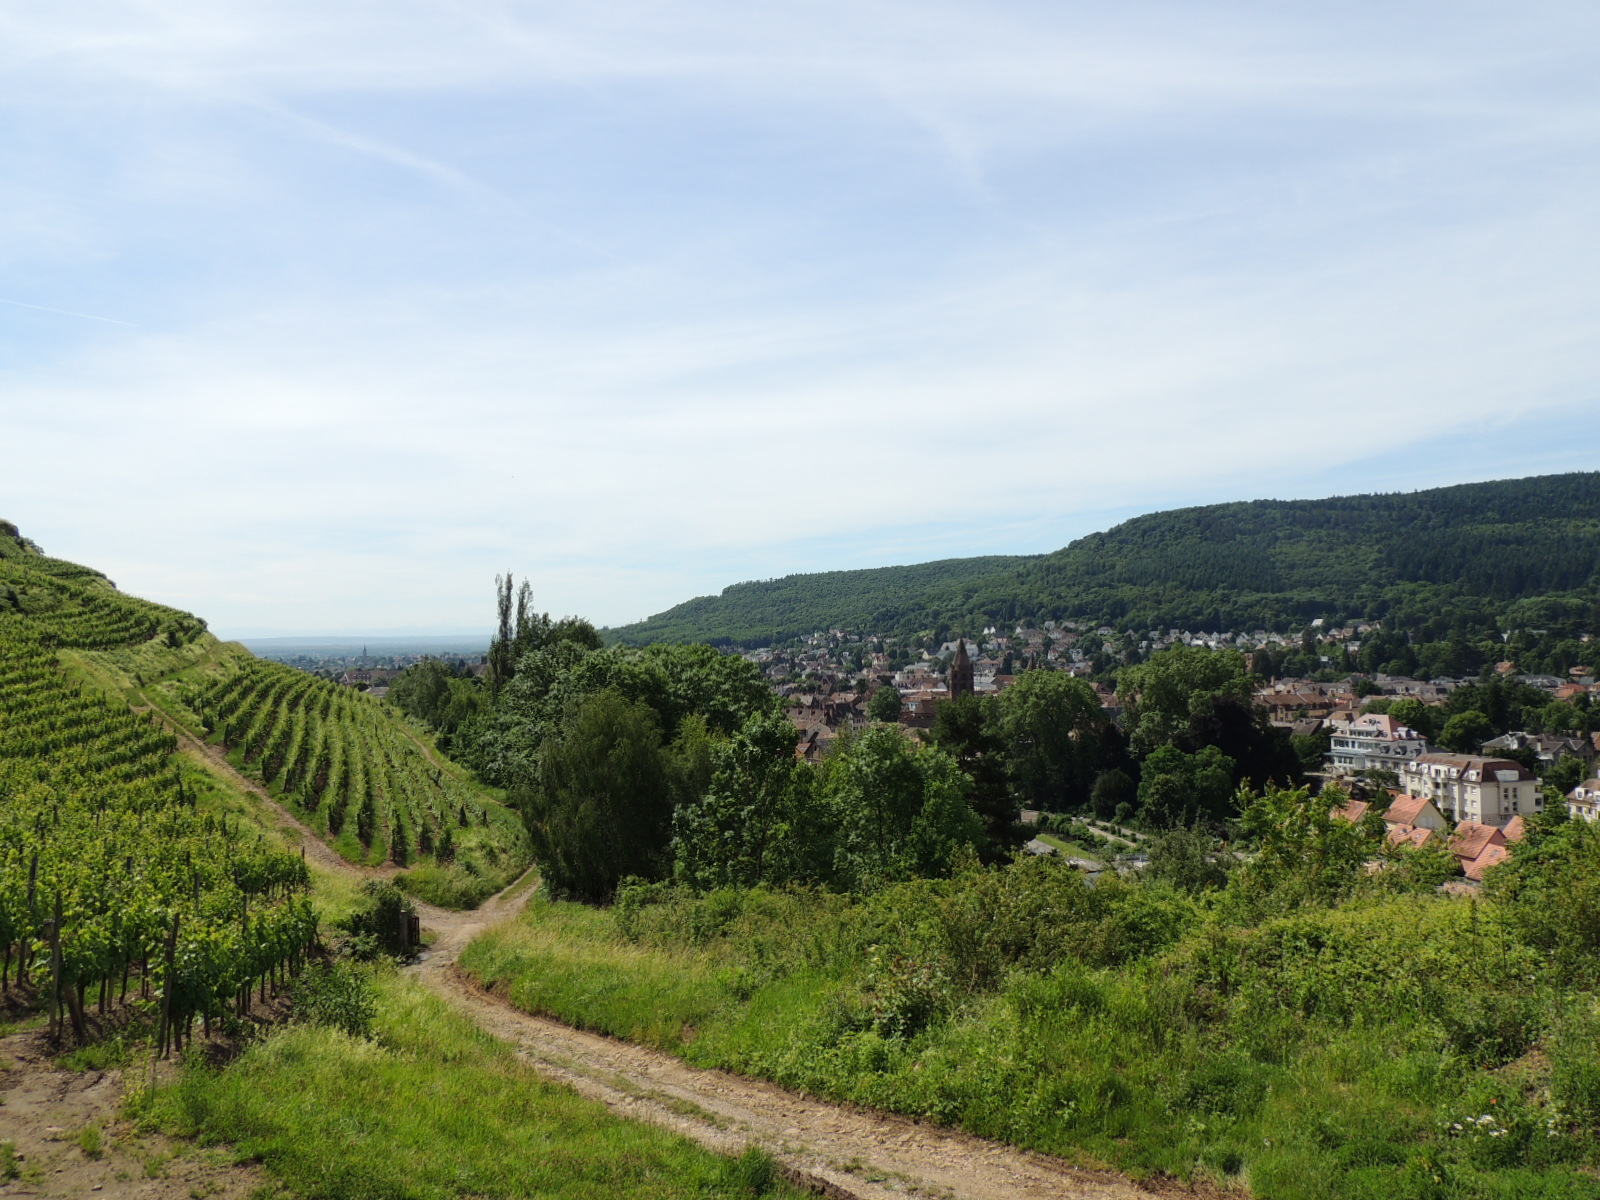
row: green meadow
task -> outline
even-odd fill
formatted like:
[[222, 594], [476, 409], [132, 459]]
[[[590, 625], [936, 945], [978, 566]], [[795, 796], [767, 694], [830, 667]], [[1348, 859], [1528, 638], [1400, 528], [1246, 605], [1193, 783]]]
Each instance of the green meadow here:
[[190, 1063], [173, 1083], [134, 1100], [134, 1110], [145, 1125], [207, 1144], [226, 1144], [240, 1160], [257, 1161], [292, 1194], [305, 1200], [452, 1200], [456, 1197], [678, 1200], [797, 1195], [758, 1151], [730, 1160], [661, 1129], [613, 1117], [604, 1106], [542, 1079], [507, 1046], [474, 1027], [412, 981], [390, 971], [375, 982], [376, 1012], [370, 1037], [352, 1036], [332, 1026], [294, 1025], [275, 1031], [222, 1070]]
[[1228, 919], [1218, 896], [1192, 897], [1160, 884], [1104, 880], [1093, 888], [1058, 863], [1036, 860], [943, 881], [915, 881], [860, 900], [816, 891], [723, 891], [697, 896], [662, 885], [626, 889], [609, 910], [537, 899], [518, 923], [479, 937], [461, 963], [521, 1008], [668, 1050], [697, 1065], [726, 1068], [826, 1096], [901, 1113], [1091, 1163], [1214, 1183], [1276, 1200], [1373, 1197], [1600, 1197], [1592, 1135], [1600, 1109], [1599, 1021], [1591, 992], [1565, 988], [1494, 906], [1428, 894], [1367, 894], [1329, 908], [1302, 908], [1248, 923]]

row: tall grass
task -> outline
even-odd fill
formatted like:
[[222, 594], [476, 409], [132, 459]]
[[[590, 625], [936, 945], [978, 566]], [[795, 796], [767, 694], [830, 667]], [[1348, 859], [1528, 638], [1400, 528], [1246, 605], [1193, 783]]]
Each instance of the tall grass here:
[[177, 1082], [146, 1099], [141, 1116], [150, 1125], [206, 1143], [228, 1143], [241, 1158], [258, 1160], [297, 1196], [312, 1200], [492, 1198], [704, 1198], [794, 1194], [758, 1161], [725, 1159], [665, 1131], [613, 1117], [603, 1106], [541, 1079], [506, 1046], [473, 1027], [411, 981], [393, 974], [379, 981], [374, 1039], [353, 1038], [332, 1027], [297, 1026], [278, 1031], [223, 1069], [187, 1065]]
[[[726, 892], [697, 897], [662, 888], [630, 892], [610, 911], [538, 900], [519, 923], [482, 936], [461, 962], [524, 1008], [671, 1050], [700, 1065], [728, 1068], [833, 1097], [913, 1115], [1049, 1152], [1223, 1184], [1272, 1197], [1600, 1197], [1582, 1115], [1561, 1105], [1592, 1087], [1586, 1066], [1553, 1095], [1549, 1048], [1561, 1012], [1582, 1010], [1593, 998], [1552, 987], [1538, 958], [1509, 938], [1490, 913], [1441, 896], [1385, 896], [1241, 926], [1227, 924], [1205, 904], [1155, 886], [1106, 882], [1092, 890], [1056, 866], [1038, 862], [941, 883], [920, 882], [858, 901], [816, 893]], [[1569, 1043], [1588, 1022], [1561, 1024]]]

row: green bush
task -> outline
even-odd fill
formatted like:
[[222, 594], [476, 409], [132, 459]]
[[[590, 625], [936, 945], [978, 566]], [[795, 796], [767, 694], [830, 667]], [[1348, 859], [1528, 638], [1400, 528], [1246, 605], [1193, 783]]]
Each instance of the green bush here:
[[474, 909], [502, 888], [506, 881], [501, 875], [487, 876], [476, 872], [469, 863], [436, 859], [436, 863], [418, 867], [396, 876], [395, 884], [406, 893], [435, 906], [452, 909]]
[[381, 879], [368, 879], [362, 885], [363, 904], [339, 924], [352, 938], [351, 952], [354, 957], [371, 957], [374, 951], [398, 956], [407, 949], [401, 930], [403, 915], [409, 908], [406, 896], [394, 882]]
[[338, 1029], [352, 1037], [368, 1037], [377, 1011], [371, 969], [351, 963], [337, 963], [332, 965], [315, 964], [306, 969], [295, 982], [292, 993], [295, 1018], [308, 1024]]
[[1552, 1065], [1551, 1090], [1554, 1101], [1590, 1136], [1600, 1135], [1600, 1014], [1591, 1004], [1570, 1013], [1558, 1027], [1550, 1049]]

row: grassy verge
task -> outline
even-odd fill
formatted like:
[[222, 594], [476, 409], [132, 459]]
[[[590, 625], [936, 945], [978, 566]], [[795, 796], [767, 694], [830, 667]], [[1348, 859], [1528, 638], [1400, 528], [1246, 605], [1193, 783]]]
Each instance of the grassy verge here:
[[1039, 840], [1054, 847], [1062, 853], [1071, 856], [1102, 861], [1109, 857], [1104, 851], [1096, 851], [1051, 833], [1041, 832], [1036, 835]]
[[755, 1154], [731, 1161], [662, 1130], [613, 1117], [604, 1106], [541, 1079], [505, 1045], [482, 1033], [411, 981], [392, 975], [380, 981], [374, 1040], [357, 1039], [327, 1027], [292, 1027], [277, 1032], [222, 1070], [187, 1066], [176, 1083], [137, 1102], [137, 1112], [150, 1126], [208, 1144], [227, 1143], [241, 1159], [257, 1160], [297, 1196], [317, 1200], [377, 1197], [438, 1200], [466, 1195], [488, 1198], [707, 1198], [797, 1194], [774, 1178], [770, 1162]]
[[1529, 957], [1498, 944], [1485, 914], [1442, 897], [1397, 896], [1230, 929], [1199, 903], [1154, 885], [1105, 881], [1091, 889], [1057, 864], [1041, 860], [982, 878], [908, 885], [866, 900], [760, 891], [693, 897], [663, 889], [631, 894], [609, 911], [537, 899], [520, 922], [479, 937], [461, 963], [526, 1009], [793, 1087], [964, 1128], [985, 1136], [1130, 1170], [1209, 1180], [1273, 1198], [1599, 1197], [1594, 1144], [1552, 1095], [1553, 1028], [1562, 1014], [1593, 1008], [1593, 996], [1550, 992]]
[[61, 650], [60, 660], [69, 673], [110, 696], [115, 696], [134, 706], [155, 705], [169, 718], [195, 735], [200, 731], [199, 718], [186, 703], [197, 691], [231, 673], [239, 663], [252, 657], [247, 649], [237, 643], [224, 643], [207, 633], [192, 643], [172, 648], [159, 638], [142, 644], [101, 651]]

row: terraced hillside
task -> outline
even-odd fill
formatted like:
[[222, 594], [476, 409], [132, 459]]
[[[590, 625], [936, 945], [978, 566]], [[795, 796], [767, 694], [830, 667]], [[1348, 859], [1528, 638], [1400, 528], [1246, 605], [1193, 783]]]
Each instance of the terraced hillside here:
[[170, 1020], [162, 1038], [181, 1041], [198, 1017], [207, 1021], [240, 1007], [257, 980], [297, 961], [316, 934], [317, 918], [305, 893], [310, 880], [303, 859], [247, 838], [198, 805], [202, 783], [178, 760], [176, 737], [160, 722], [71, 679], [58, 660], [53, 641], [69, 629], [77, 643], [108, 641], [111, 630], [148, 629], [149, 609], [93, 590], [93, 575], [70, 580], [72, 589], [52, 594], [50, 565], [28, 574], [28, 602], [45, 601], [42, 621], [14, 610], [0, 621], [0, 983], [7, 987], [51, 977], [78, 1039], [86, 1038], [93, 1009], [104, 1015], [114, 1002], [161, 988]]
[[467, 783], [447, 765], [430, 759], [417, 739], [384, 705], [366, 695], [276, 663], [252, 659], [232, 675], [195, 695], [193, 702], [207, 733], [352, 861], [406, 865], [429, 857], [442, 868], [470, 848], [476, 871], [495, 887], [528, 860], [520, 822], [478, 788]]
[[125, 714], [128, 707], [154, 710], [179, 730], [221, 746], [238, 769], [256, 778], [352, 862], [408, 868], [402, 883], [426, 898], [444, 904], [474, 904], [512, 879], [530, 860], [526, 834], [518, 817], [454, 765], [431, 757], [427, 741], [394, 710], [371, 698], [278, 664], [255, 659], [240, 645], [219, 642], [194, 615], [123, 594], [100, 572], [46, 556], [8, 523], [0, 523], [0, 635], [51, 665], [64, 680], [78, 680]]

